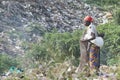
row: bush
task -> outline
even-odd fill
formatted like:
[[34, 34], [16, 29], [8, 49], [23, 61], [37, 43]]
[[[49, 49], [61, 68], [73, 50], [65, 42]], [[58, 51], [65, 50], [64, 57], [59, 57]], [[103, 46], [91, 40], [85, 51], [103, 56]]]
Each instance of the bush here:
[[120, 56], [119, 55], [115, 56], [115, 57], [110, 59], [107, 64], [110, 65], [118, 65], [120, 61], [119, 57], [120, 59]]
[[119, 28], [120, 26], [113, 23], [109, 23], [107, 24], [98, 26], [98, 30], [103, 33], [105, 33], [104, 42], [105, 42], [103, 48], [101, 50], [101, 54], [105, 56], [101, 56], [101, 60], [103, 61], [107, 60], [108, 64], [109, 63], [111, 62], [108, 62], [113, 60], [109, 60], [113, 58], [114, 60], [115, 56], [117, 56], [120, 52], [120, 36], [119, 38], [120, 34], [120, 29]]
[[[44, 45], [45, 44], [37, 43], [35, 44], [31, 44], [30, 47], [31, 45], [31, 50], [28, 51], [27, 54], [28, 57], [32, 59], [30, 60], [37, 61], [39, 60], [44, 61], [48, 59], [49, 56], [50, 58], [50, 56], [47, 51]], [[47, 56], [48, 56], [48, 57], [47, 58]]]
[[15, 59], [5, 54], [0, 54], [0, 74], [1, 74], [6, 70], [7, 70], [12, 66], [17, 66], [18, 64]]
[[75, 65], [76, 63], [77, 65], [77, 61], [74, 61], [75, 58], [79, 58], [80, 53], [79, 46], [79, 41], [81, 34], [82, 31], [78, 31], [80, 30], [76, 31], [75, 31], [71, 33], [67, 32], [63, 33], [56, 32], [56, 31], [45, 33], [44, 37], [43, 38], [42, 42], [35, 43], [31, 44], [33, 43], [29, 43], [32, 45], [30, 45], [31, 47], [29, 51], [26, 53], [29, 53], [25, 56], [27, 56], [32, 59], [29, 59], [35, 61], [40, 61], [45, 62], [43, 61], [47, 62], [51, 60], [50, 59], [54, 60], [56, 62], [62, 62], [67, 59], [70, 59], [71, 58], [73, 62], [76, 62]]
[[116, 19], [117, 24], [119, 24], [120, 26], [120, 10], [119, 8], [116, 12], [116, 17], [115, 15]]
[[57, 57], [58, 55], [58, 58], [56, 59], [64, 60], [68, 57], [72, 57], [73, 56], [77, 58], [79, 57], [79, 51], [80, 53], [79, 48], [79, 41], [81, 34], [82, 31], [79, 30], [71, 33], [70, 32], [60, 33], [56, 32], [58, 33], [55, 32], [51, 33], [46, 33], [45, 37], [43, 38], [45, 38], [45, 42], [47, 43], [49, 47], [48, 48], [49, 51], [53, 51], [53, 54], [54, 52]]

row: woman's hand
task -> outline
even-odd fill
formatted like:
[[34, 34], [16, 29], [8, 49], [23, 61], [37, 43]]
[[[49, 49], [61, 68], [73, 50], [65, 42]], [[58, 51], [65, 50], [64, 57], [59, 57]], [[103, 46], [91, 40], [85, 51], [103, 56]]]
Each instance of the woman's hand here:
[[79, 41], [86, 42], [88, 40], [82, 39]]
[[99, 36], [103, 38], [104, 38], [105, 34], [103, 33], [99, 33], [98, 36]]
[[83, 42], [89, 42], [90, 40], [81, 39], [80, 41]]

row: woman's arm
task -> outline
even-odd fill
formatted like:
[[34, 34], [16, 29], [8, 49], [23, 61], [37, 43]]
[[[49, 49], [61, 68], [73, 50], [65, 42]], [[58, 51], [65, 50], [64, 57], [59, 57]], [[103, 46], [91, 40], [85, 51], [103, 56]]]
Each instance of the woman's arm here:
[[85, 41], [90, 41], [94, 39], [95, 39], [95, 33], [91, 32], [91, 36], [93, 36], [89, 39], [84, 39], [80, 40], [84, 42]]

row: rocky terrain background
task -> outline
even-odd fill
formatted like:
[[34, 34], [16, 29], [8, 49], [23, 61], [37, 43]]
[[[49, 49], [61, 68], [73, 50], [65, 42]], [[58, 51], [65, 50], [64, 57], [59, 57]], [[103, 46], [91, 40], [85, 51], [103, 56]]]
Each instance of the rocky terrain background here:
[[[32, 31], [30, 27], [31, 24], [35, 24], [40, 25], [44, 28], [45, 31], [50, 31], [54, 28], [55, 28], [60, 32], [72, 31], [76, 29], [82, 29], [83, 27], [83, 18], [87, 15], [91, 15], [94, 19], [95, 26], [101, 23], [105, 23], [107, 22], [107, 18], [106, 13], [102, 8], [99, 8], [95, 6], [91, 6], [88, 4], [87, 4], [80, 0], [3, 0], [1, 1], [0, 2], [0, 53], [6, 53], [12, 55], [20, 54], [24, 54], [24, 49], [20, 46], [23, 40], [24, 41], [34, 41], [36, 37], [37, 39], [39, 38], [38, 36], [40, 32], [36, 30], [35, 30], [33, 34]], [[108, 14], [110, 14], [109, 12]]]

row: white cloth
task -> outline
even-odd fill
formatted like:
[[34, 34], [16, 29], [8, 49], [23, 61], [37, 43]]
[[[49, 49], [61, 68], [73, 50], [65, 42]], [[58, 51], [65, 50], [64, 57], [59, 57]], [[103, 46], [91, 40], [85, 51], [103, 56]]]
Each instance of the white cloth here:
[[92, 24], [89, 26], [88, 27], [86, 33], [84, 37], [85, 40], [88, 39], [92, 38], [91, 33], [94, 33], [96, 38], [98, 36], [97, 33], [96, 27]]
[[102, 47], [104, 43], [104, 41], [102, 37], [96, 37], [95, 39], [91, 41], [93, 43], [99, 47]]
[[85, 41], [87, 39], [91, 39], [92, 37], [91, 33], [94, 33], [95, 35], [95, 39], [91, 40], [90, 42], [91, 42], [100, 47], [102, 47], [104, 43], [103, 38], [102, 37], [98, 37], [97, 31], [95, 26], [92, 24], [91, 25], [87, 27], [87, 29], [86, 33], [84, 37]]

